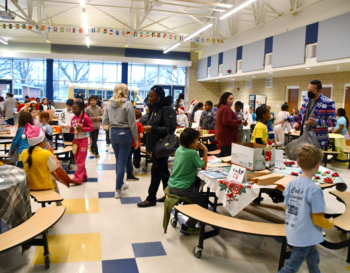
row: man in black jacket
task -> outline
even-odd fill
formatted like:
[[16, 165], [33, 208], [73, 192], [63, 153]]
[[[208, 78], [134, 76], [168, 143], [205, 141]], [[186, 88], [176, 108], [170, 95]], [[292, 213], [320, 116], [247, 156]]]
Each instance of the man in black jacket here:
[[148, 97], [149, 119], [144, 127], [144, 131], [147, 135], [146, 145], [147, 153], [152, 155], [153, 162], [151, 172], [151, 182], [146, 200], [137, 204], [140, 207], [156, 206], [156, 202], [164, 202], [165, 198], [163, 197], [157, 200], [156, 196], [161, 180], [163, 183], [163, 190], [167, 187], [170, 174], [168, 168], [168, 161], [169, 157], [158, 158], [154, 156], [155, 147], [158, 140], [164, 137], [168, 134], [173, 134], [176, 128], [176, 113], [172, 106], [172, 96], [165, 97], [165, 93], [162, 87], [158, 86], [153, 86], [148, 93]]

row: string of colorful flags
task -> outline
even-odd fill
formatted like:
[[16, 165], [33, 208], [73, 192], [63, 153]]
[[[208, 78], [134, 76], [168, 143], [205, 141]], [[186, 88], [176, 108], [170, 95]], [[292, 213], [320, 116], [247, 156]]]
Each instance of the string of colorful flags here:
[[[133, 35], [134, 37], [145, 38], [161, 38], [173, 40], [178, 41], [183, 41], [185, 36], [180, 35], [176, 35], [159, 32], [154, 32], [136, 31], [138, 32], [112, 29], [98, 28], [89, 28], [88, 31], [92, 34], [102, 34], [118, 36], [126, 36]], [[43, 31], [47, 30], [48, 32], [59, 33], [84, 34], [84, 28], [80, 27], [63, 27], [47, 26], [43, 25], [39, 26], [40, 25], [16, 24], [2, 24], [2, 29], [28, 29], [30, 30], [35, 29], [39, 29]], [[218, 38], [208, 37], [204, 37], [198, 36], [193, 38], [189, 40], [190, 42], [203, 43], [224, 43], [224, 39]]]

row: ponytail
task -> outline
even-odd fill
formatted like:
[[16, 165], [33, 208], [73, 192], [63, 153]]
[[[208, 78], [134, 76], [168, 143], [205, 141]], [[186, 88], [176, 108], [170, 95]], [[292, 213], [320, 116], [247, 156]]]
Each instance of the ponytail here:
[[344, 108], [339, 108], [337, 109], [339, 116], [340, 114], [340, 116], [345, 118], [347, 123], [346, 128], [350, 127], [349, 126], [349, 121], [346, 115], [346, 112]]
[[30, 157], [28, 157], [26, 162], [28, 163], [29, 168], [31, 168], [32, 164], [32, 157], [31, 159], [32, 153], [33, 151], [36, 146], [31, 146], [28, 150], [29, 156]]

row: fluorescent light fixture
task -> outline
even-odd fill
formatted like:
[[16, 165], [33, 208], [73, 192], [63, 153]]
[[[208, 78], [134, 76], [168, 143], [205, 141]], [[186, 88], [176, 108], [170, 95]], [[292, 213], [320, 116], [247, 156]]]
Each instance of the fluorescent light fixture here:
[[83, 25], [86, 26], [87, 26], [87, 15], [84, 9], [83, 9], [82, 13]]
[[80, 0], [80, 2], [81, 6], [85, 6], [85, 0]]
[[252, 78], [256, 78], [256, 76], [252, 76]]
[[177, 43], [167, 49], [162, 52], [165, 54], [177, 47], [182, 43]]
[[274, 74], [272, 72], [268, 72], [268, 74]]
[[209, 28], [214, 24], [210, 22], [207, 23], [202, 26], [197, 30], [190, 34], [186, 36], [185, 35], [184, 41], [188, 41], [189, 40], [193, 37], [205, 30]]
[[225, 12], [219, 19], [222, 20], [226, 18], [236, 12], [242, 9], [248, 5], [255, 1], [256, 0], [247, 0], [243, 2], [242, 3], [235, 6]]
[[6, 45], [8, 45], [8, 44], [7, 40], [6, 40], [2, 38], [0, 38], [0, 42]]
[[305, 68], [306, 70], [310, 70], [312, 68]]
[[85, 37], [87, 47], [89, 48], [90, 46], [90, 41], [88, 36]]

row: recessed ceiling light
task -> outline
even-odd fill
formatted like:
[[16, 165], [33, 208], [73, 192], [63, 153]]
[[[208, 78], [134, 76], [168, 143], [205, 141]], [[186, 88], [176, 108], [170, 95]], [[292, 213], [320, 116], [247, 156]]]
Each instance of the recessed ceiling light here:
[[272, 74], [272, 72], [268, 72], [268, 74]]
[[218, 82], [218, 80], [215, 81]]
[[233, 78], [230, 80], [235, 80]]
[[304, 69], [310, 70], [312, 68], [306, 68]]
[[256, 76], [252, 76], [252, 78], [256, 78]]

